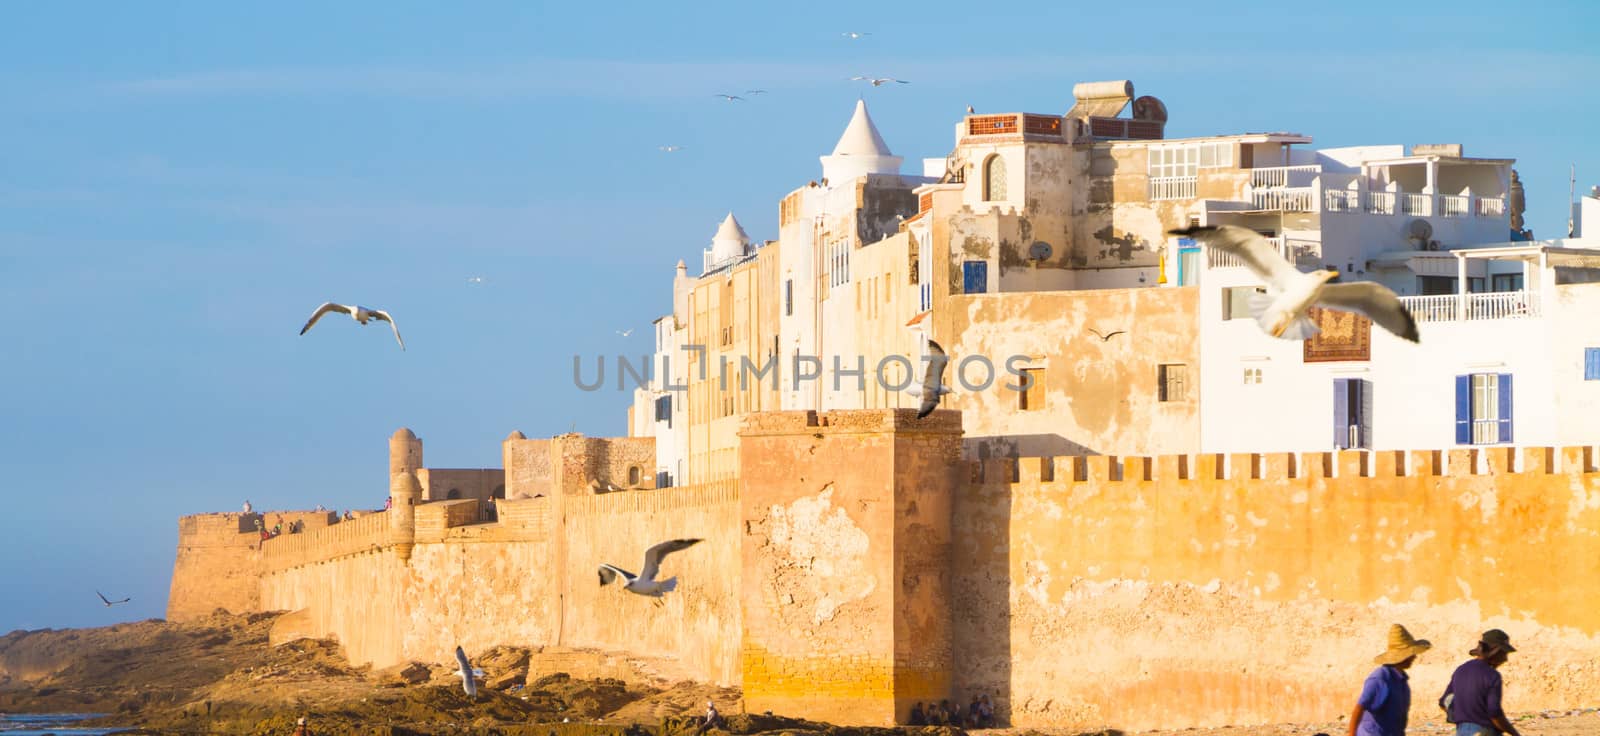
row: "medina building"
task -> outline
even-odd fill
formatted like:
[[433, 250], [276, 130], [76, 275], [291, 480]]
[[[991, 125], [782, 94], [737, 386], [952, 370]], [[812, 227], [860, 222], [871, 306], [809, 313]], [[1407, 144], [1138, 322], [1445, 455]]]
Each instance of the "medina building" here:
[[[1309, 136], [1284, 131], [1169, 139], [1166, 105], [1121, 81], [1078, 84], [1066, 114], [969, 113], [955, 126], [953, 151], [907, 174], [859, 101], [834, 151], [821, 157], [822, 175], [780, 199], [778, 240], [753, 243], [731, 213], [717, 229], [697, 277], [678, 263], [671, 313], [657, 320], [655, 376], [630, 409], [630, 435], [656, 437], [658, 486], [706, 482], [731, 476], [740, 416], [750, 411], [913, 408], [920, 400], [895, 389], [920, 376], [930, 338], [951, 356], [943, 407], [962, 410], [965, 451], [971, 458], [1424, 448], [1482, 444], [1577, 444], [1600, 433], [1600, 321], [1586, 320], [1600, 304], [1600, 241], [1531, 241], [1521, 222], [1521, 188], [1509, 158], [1469, 158], [1459, 145], [1386, 145], [1316, 150]], [[1401, 294], [1420, 324], [1421, 344], [1404, 342], [1350, 313], [1319, 311], [1319, 336], [1294, 343], [1265, 335], [1244, 308], [1260, 281], [1236, 260], [1166, 233], [1193, 224], [1250, 227], [1301, 269], [1334, 268], [1343, 280], [1377, 280]]]

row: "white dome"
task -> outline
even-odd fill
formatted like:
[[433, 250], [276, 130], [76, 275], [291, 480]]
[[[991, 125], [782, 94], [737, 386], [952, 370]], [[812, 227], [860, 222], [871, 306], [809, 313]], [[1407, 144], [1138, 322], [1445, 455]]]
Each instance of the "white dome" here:
[[749, 238], [732, 213], [730, 212], [720, 225], [712, 240], [712, 246], [708, 253], [707, 268], [741, 258], [746, 255]]
[[833, 183], [841, 183], [868, 174], [898, 174], [902, 159], [893, 155], [872, 121], [864, 101], [859, 98], [853, 114], [831, 155], [821, 157], [824, 178]]

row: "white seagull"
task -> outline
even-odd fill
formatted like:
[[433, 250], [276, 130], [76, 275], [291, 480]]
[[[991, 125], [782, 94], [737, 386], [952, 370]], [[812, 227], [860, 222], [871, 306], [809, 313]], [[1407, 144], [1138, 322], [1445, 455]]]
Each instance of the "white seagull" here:
[[724, 99], [729, 102], [744, 101], [744, 98], [736, 95], [723, 94], [719, 93], [713, 95]]
[[1302, 340], [1312, 338], [1320, 330], [1305, 312], [1314, 306], [1363, 314], [1388, 331], [1410, 342], [1420, 342], [1418, 329], [1412, 316], [1393, 291], [1376, 282], [1326, 283], [1340, 274], [1336, 269], [1302, 272], [1291, 265], [1258, 233], [1242, 227], [1224, 226], [1196, 226], [1181, 230], [1171, 230], [1170, 234], [1187, 236], [1234, 255], [1267, 284], [1266, 294], [1254, 294], [1247, 303], [1252, 315], [1266, 333], [1283, 339]]
[[324, 304], [316, 310], [302, 329], [299, 334], [303, 335], [325, 314], [332, 311], [348, 314], [357, 322], [364, 325], [371, 319], [389, 322], [399, 345], [404, 351], [404, 344], [395, 322], [387, 312], [359, 306], [348, 306], [329, 302]]
[[937, 407], [942, 396], [951, 392], [950, 388], [942, 382], [948, 362], [948, 358], [941, 346], [933, 340], [928, 340], [929, 355], [927, 367], [921, 383], [909, 386], [905, 390], [910, 396], [922, 398], [917, 418], [921, 419], [932, 413]]
[[845, 32], [841, 34], [853, 40], [858, 40], [865, 36], [871, 35], [871, 32]]
[[618, 577], [625, 579], [623, 589], [639, 595], [656, 598], [658, 605], [664, 593], [675, 590], [677, 583], [676, 577], [658, 581], [656, 577], [660, 570], [660, 564], [666, 555], [688, 548], [703, 540], [697, 539], [678, 539], [660, 543], [649, 548], [645, 553], [643, 570], [637, 576], [625, 570], [609, 564], [601, 564], [598, 569], [599, 583], [603, 586], [608, 584]]
[[683, 147], [676, 145], [665, 145], [657, 147], [662, 151], [669, 153], [679, 151]]
[[114, 605], [129, 602], [132, 598], [125, 598], [120, 600], [114, 601], [107, 599], [103, 594], [96, 590], [97, 595], [103, 602], [106, 607], [110, 607]]
[[903, 84], [908, 84], [911, 82], [892, 78], [880, 78], [861, 76], [856, 76], [850, 81], [869, 81], [875, 88], [891, 82]]
[[458, 666], [458, 674], [462, 677], [464, 691], [469, 698], [476, 699], [477, 695], [476, 678], [483, 676], [483, 671], [472, 667], [462, 648], [458, 646], [455, 650], [455, 655]]
[[480, 284], [484, 282], [484, 278], [480, 276], [474, 276], [467, 279], [468, 283], [475, 284]]
[[621, 336], [625, 338], [629, 337], [634, 330], [630, 328], [626, 330], [617, 330], [616, 333]]

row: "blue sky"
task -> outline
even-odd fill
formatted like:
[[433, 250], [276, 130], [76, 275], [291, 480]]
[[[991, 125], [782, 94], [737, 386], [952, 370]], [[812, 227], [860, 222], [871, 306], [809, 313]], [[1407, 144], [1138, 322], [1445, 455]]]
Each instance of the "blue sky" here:
[[[775, 237], [778, 199], [813, 178], [862, 94], [886, 140], [916, 174], [920, 159], [945, 155], [963, 110], [1065, 112], [1074, 82], [1124, 78], [1168, 104], [1171, 137], [1285, 129], [1313, 135], [1317, 146], [1460, 141], [1469, 155], [1518, 158], [1536, 237], [1565, 234], [1568, 165], [1577, 164], [1580, 189], [1600, 182], [1597, 3], [1348, 3], [1332, 4], [1062, 3], [588, 3], [10, 3], [0, 10], [0, 450], [6, 512], [0, 515], [0, 629], [84, 626], [163, 615], [180, 514], [235, 509], [248, 497], [259, 509], [376, 507], [386, 493], [386, 437], [400, 425], [416, 430], [432, 467], [496, 467], [500, 440], [514, 428], [537, 438], [577, 428], [594, 436], [624, 433], [626, 394], [575, 389], [571, 356], [649, 352], [648, 322], [670, 307], [670, 275], [680, 257], [695, 266], [722, 216], [732, 209], [755, 238]], [[391, 309], [408, 343], [402, 353], [382, 324], [360, 328], [344, 317], [295, 335], [312, 308], [328, 299]], [[853, 75], [893, 76], [913, 82], [874, 90], [846, 80]], [[95, 588], [135, 602], [108, 611], [93, 598]], [[736, 105], [712, 97], [755, 88], [770, 92]]]

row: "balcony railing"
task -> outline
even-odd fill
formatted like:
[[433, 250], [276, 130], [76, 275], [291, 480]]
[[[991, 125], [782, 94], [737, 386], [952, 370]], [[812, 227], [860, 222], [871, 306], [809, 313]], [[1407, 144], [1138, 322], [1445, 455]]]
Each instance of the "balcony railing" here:
[[1149, 196], [1151, 200], [1193, 199], [1196, 194], [1196, 186], [1197, 176], [1176, 176], [1174, 177], [1150, 177], [1149, 182]]
[[1259, 210], [1269, 210], [1289, 212], [1311, 212], [1315, 210], [1315, 190], [1310, 186], [1294, 188], [1267, 188], [1251, 190], [1251, 199], [1253, 208]]
[[1403, 214], [1418, 216], [1427, 216], [1432, 215], [1432, 197], [1426, 194], [1401, 192], [1399, 198]]
[[1325, 189], [1324, 194], [1324, 210], [1331, 212], [1359, 212], [1361, 208], [1361, 199], [1359, 190], [1343, 189]]
[[1439, 214], [1445, 217], [1462, 217], [1471, 214], [1471, 204], [1470, 197], [1461, 195], [1439, 195]]
[[1396, 194], [1391, 192], [1382, 192], [1366, 191], [1365, 195], [1364, 210], [1370, 214], [1395, 215], [1397, 210], [1396, 203]]
[[1308, 187], [1321, 173], [1322, 169], [1321, 165], [1302, 165], [1300, 166], [1268, 167], [1250, 169], [1251, 175], [1250, 185], [1257, 188], [1280, 187]]
[[[1207, 247], [1205, 251], [1207, 256], [1207, 267], [1212, 268], [1246, 267], [1245, 262], [1235, 254], [1216, 248]], [[1275, 252], [1281, 257], [1284, 253], [1285, 241], [1283, 236], [1266, 238], [1267, 242], [1273, 246]]]
[[[1540, 316], [1540, 304], [1537, 293], [1524, 290], [1511, 292], [1473, 293], [1465, 295], [1465, 320], [1481, 320], [1532, 318]], [[1400, 296], [1401, 302], [1407, 307], [1417, 322], [1435, 322], [1458, 321], [1461, 310], [1461, 295]]]
[[1504, 216], [1504, 198], [1481, 198], [1475, 198], [1475, 214], [1480, 217], [1499, 217]]

